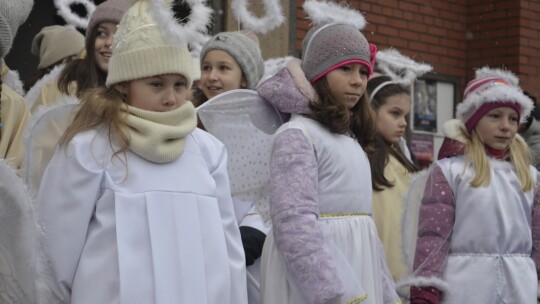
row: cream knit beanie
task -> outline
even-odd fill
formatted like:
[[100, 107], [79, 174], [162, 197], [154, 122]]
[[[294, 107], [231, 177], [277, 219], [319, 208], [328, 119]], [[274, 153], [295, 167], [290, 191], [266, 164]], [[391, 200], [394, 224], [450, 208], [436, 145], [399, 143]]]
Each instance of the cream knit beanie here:
[[193, 80], [192, 59], [187, 47], [187, 43], [180, 41], [172, 41], [171, 37], [167, 37], [156, 21], [153, 13], [153, 5], [167, 5], [160, 2], [150, 4], [150, 0], [141, 0], [132, 5], [124, 15], [113, 38], [112, 53], [109, 63], [109, 69], [106, 83], [108, 87], [116, 83], [158, 75], [167, 74], [182, 74], [187, 80], [187, 86], [191, 86]]
[[19, 26], [25, 22], [32, 8], [33, 4], [33, 0], [0, 0], [0, 58], [4, 58], [8, 53], [11, 47]]
[[84, 48], [85, 39], [83, 35], [74, 28], [65, 26], [53, 25], [44, 28], [33, 38], [31, 50], [32, 54], [39, 57], [38, 69], [44, 69], [68, 57], [78, 55]]

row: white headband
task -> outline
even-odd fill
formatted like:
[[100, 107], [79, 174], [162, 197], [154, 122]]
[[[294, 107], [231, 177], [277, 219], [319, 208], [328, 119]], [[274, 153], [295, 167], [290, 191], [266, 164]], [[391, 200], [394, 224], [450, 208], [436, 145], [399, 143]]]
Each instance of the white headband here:
[[390, 84], [398, 84], [397, 82], [393, 81], [386, 81], [377, 86], [370, 95], [369, 97], [369, 101], [372, 102], [373, 99], [378, 92], [384, 87]]

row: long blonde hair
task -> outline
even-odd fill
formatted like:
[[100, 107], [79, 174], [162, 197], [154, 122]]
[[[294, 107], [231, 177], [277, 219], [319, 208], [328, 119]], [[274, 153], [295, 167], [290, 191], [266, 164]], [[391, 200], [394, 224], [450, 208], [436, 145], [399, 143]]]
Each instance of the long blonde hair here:
[[[485, 151], [485, 147], [483, 141], [474, 129], [471, 135], [466, 134], [465, 130], [461, 130], [464, 136], [468, 140], [465, 144], [465, 155], [468, 160], [467, 166], [470, 164], [475, 168], [475, 175], [470, 184], [473, 187], [487, 186], [490, 182], [490, 169], [488, 159]], [[518, 178], [521, 184], [521, 191], [528, 191], [532, 189], [533, 183], [529, 167], [532, 161], [531, 151], [525, 141], [520, 136], [516, 134], [511, 141], [508, 149], [511, 162]]]
[[81, 101], [76, 114], [72, 122], [59, 141], [59, 146], [65, 146], [72, 140], [74, 136], [80, 132], [94, 128], [102, 125], [108, 128], [109, 141], [112, 148], [114, 141], [120, 148], [114, 152], [113, 157], [128, 150], [130, 143], [130, 137], [126, 130], [125, 117], [126, 113], [121, 111], [122, 107], [126, 104], [126, 97], [113, 87], [108, 88], [104, 87], [97, 87], [86, 91], [82, 96]]

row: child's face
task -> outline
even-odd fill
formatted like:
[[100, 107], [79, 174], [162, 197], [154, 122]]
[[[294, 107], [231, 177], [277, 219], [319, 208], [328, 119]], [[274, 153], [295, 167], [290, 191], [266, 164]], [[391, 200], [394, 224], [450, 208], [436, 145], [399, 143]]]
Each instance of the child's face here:
[[182, 75], [176, 74], [166, 74], [134, 80], [117, 85], [117, 89], [122, 93], [127, 95], [128, 103], [132, 106], [145, 110], [160, 112], [164, 112], [173, 110], [181, 106], [186, 103], [188, 91], [186, 79]]
[[95, 51], [94, 51], [97, 67], [103, 72], [108, 73], [108, 65], [112, 52], [111, 48], [113, 35], [116, 33], [117, 27], [116, 23], [108, 22], [104, 22], [99, 24], [97, 30], [97, 34], [95, 42]]
[[333, 70], [325, 76], [330, 88], [332, 97], [339, 103], [347, 106], [348, 109], [352, 109], [357, 103], [363, 95], [365, 91], [367, 83], [369, 71], [364, 65], [357, 63], [352, 63]]
[[407, 124], [406, 114], [407, 116], [410, 111], [411, 103], [409, 95], [402, 93], [387, 97], [385, 103], [379, 107], [379, 108], [376, 112], [376, 126], [379, 133], [385, 141], [391, 144], [397, 144], [402, 136], [404, 135]]
[[205, 96], [209, 99], [219, 94], [235, 89], [246, 88], [246, 83], [243, 77], [242, 70], [233, 57], [226, 52], [221, 50], [213, 50], [207, 53], [203, 61], [200, 80], [198, 86], [203, 92]]
[[482, 140], [484, 144], [495, 150], [503, 150], [507, 149], [511, 141], [514, 137], [518, 129], [519, 124], [517, 112], [513, 108], [507, 107], [499, 107], [493, 109], [484, 115], [479, 121], [475, 128], [475, 130]]

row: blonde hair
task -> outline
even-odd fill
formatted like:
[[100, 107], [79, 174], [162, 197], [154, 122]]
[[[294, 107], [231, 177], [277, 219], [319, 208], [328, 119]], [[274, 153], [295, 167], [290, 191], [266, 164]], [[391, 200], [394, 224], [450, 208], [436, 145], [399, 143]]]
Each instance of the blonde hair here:
[[122, 107], [126, 104], [126, 97], [113, 87], [98, 87], [86, 91], [82, 96], [81, 101], [76, 114], [72, 122], [59, 141], [59, 146], [65, 146], [72, 140], [74, 136], [80, 132], [94, 128], [102, 125], [108, 128], [109, 141], [112, 148], [114, 142], [119, 146], [118, 150], [114, 151], [113, 157], [128, 150], [130, 143], [130, 137], [126, 127], [125, 119], [126, 113], [121, 111]]
[[[468, 140], [465, 144], [465, 155], [468, 159], [467, 168], [469, 164], [473, 166], [475, 170], [475, 175], [470, 184], [473, 187], [487, 186], [490, 182], [490, 169], [488, 159], [485, 150], [484, 142], [474, 129], [470, 137], [465, 131], [461, 130], [464, 136]], [[511, 162], [518, 178], [521, 184], [521, 191], [528, 191], [532, 189], [533, 183], [530, 171], [529, 166], [532, 161], [532, 157], [528, 146], [522, 138], [518, 134], [512, 138], [508, 149]]]

